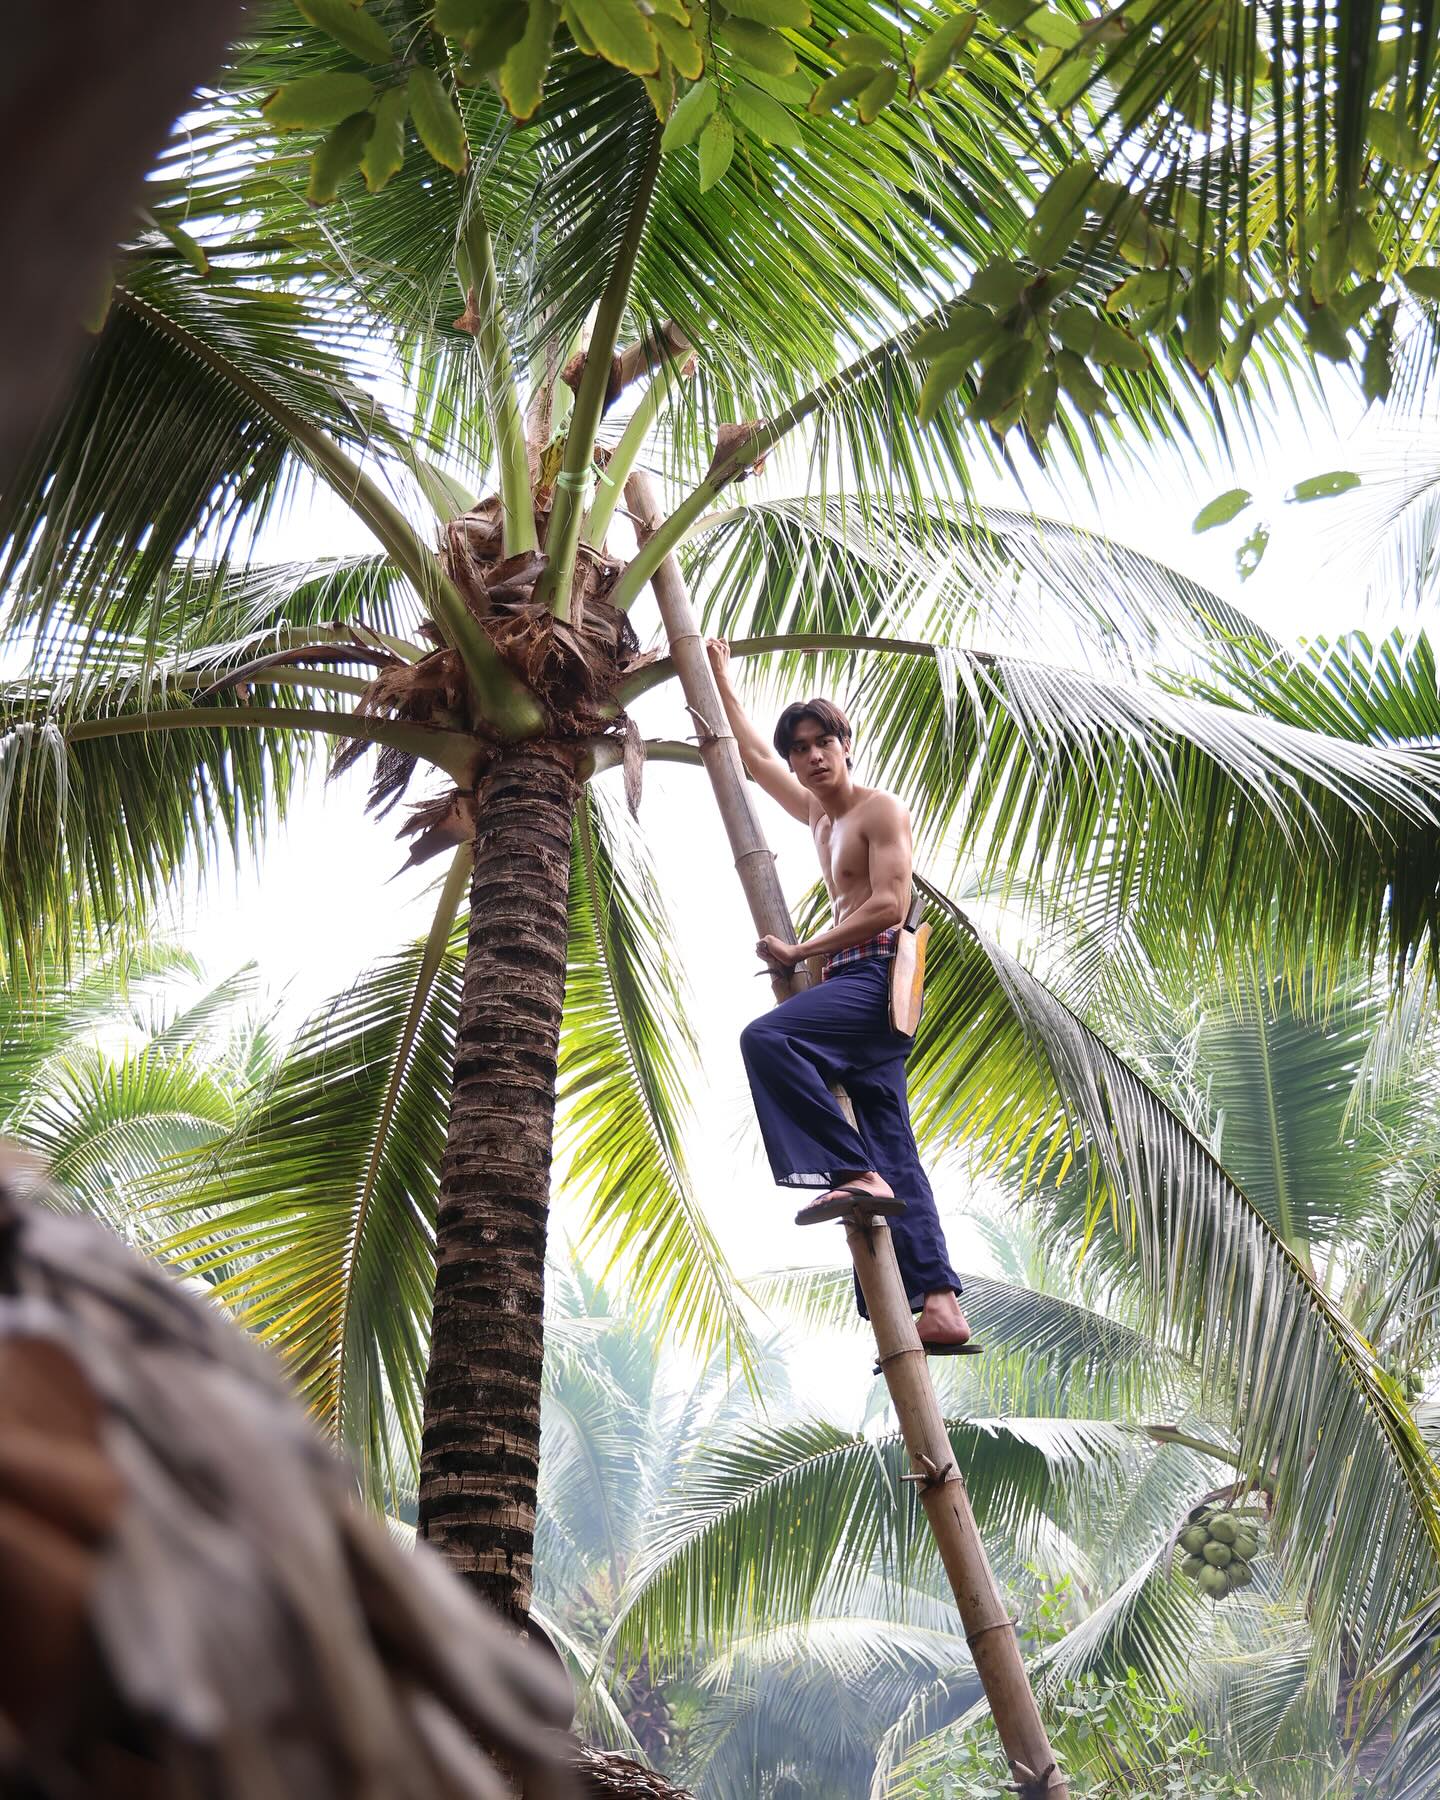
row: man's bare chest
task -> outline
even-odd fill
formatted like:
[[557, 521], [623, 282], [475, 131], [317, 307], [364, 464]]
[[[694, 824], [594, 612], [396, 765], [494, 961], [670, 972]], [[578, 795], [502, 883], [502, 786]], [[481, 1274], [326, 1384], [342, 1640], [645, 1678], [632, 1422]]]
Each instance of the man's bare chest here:
[[845, 820], [834, 821], [824, 817], [814, 827], [814, 838], [824, 876], [832, 894], [845, 895], [867, 879], [868, 872], [868, 847], [865, 833], [857, 822]]

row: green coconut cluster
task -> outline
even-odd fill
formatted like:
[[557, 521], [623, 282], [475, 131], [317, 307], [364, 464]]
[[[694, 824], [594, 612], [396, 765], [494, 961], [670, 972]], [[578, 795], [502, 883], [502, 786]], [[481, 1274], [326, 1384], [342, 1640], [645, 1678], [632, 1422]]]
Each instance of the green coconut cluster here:
[[1180, 1566], [1183, 1573], [1196, 1581], [1202, 1591], [1217, 1602], [1253, 1581], [1252, 1563], [1260, 1548], [1258, 1525], [1250, 1518], [1220, 1507], [1200, 1512], [1180, 1534], [1178, 1542], [1184, 1557]]

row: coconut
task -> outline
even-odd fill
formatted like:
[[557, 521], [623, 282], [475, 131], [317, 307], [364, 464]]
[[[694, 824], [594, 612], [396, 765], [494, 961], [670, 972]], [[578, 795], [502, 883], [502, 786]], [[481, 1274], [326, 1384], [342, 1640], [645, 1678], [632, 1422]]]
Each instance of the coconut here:
[[1232, 1588], [1240, 1588], [1248, 1585], [1254, 1580], [1254, 1573], [1248, 1561], [1237, 1558], [1227, 1568], [1226, 1573]]
[[1240, 1529], [1236, 1520], [1229, 1514], [1221, 1513], [1211, 1519], [1208, 1525], [1208, 1530], [1211, 1538], [1228, 1545], [1233, 1545]]
[[1252, 1528], [1242, 1527], [1232, 1545], [1236, 1556], [1247, 1561], [1251, 1560], [1259, 1553], [1259, 1536]]
[[1207, 1564], [1223, 1570], [1233, 1559], [1233, 1552], [1229, 1545], [1212, 1540], [1207, 1543], [1202, 1553], [1203, 1559]]
[[1209, 1539], [1204, 1525], [1195, 1524], [1188, 1527], [1180, 1533], [1179, 1544], [1190, 1555], [1200, 1555]]
[[1201, 1555], [1191, 1554], [1185, 1557], [1180, 1565], [1182, 1573], [1192, 1578], [1197, 1578], [1204, 1569], [1208, 1566]]
[[1218, 1567], [1206, 1566], [1199, 1575], [1199, 1583], [1202, 1589], [1213, 1598], [1217, 1600], [1224, 1597], [1229, 1590], [1229, 1582], [1226, 1572]]

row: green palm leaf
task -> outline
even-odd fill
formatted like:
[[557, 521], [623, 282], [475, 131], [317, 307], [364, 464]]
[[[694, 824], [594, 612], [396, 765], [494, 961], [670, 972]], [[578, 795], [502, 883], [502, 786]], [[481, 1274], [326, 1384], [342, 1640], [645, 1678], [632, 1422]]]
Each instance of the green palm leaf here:
[[194, 957], [162, 938], [136, 936], [103, 953], [94, 950], [69, 965], [53, 954], [7, 970], [0, 984], [0, 1120], [8, 1132], [16, 1132], [28, 1104], [44, 1089], [48, 1059], [93, 1040], [101, 1028], [123, 1019], [155, 988], [177, 975], [198, 975]]
[[140, 257], [123, 274], [110, 315], [71, 392], [0, 499], [0, 582], [10, 593], [7, 631], [45, 629], [64, 593], [113, 593], [138, 617], [165, 586], [185, 546], [224, 543], [243, 520], [257, 526], [284, 497], [302, 447], [292, 422], [361, 447], [386, 433], [383, 420], [365, 419], [348, 392], [349, 365], [327, 338], [329, 329], [297, 293], [199, 278], [182, 262]]
[[1345, 767], [1344, 745], [1393, 755], [1395, 749], [1423, 759], [1414, 777], [1426, 805], [1399, 809], [1385, 823], [1377, 866], [1360, 825], [1334, 820], [1330, 879], [1322, 893], [1304, 898], [1282, 889], [1276, 893], [1279, 930], [1303, 942], [1305, 933], [1337, 951], [1350, 941], [1366, 953], [1383, 942], [1393, 970], [1400, 974], [1427, 952], [1433, 963], [1435, 896], [1440, 887], [1436, 858], [1437, 836], [1432, 806], [1434, 745], [1440, 736], [1440, 694], [1433, 646], [1426, 635], [1395, 633], [1373, 643], [1363, 632], [1311, 643], [1294, 657], [1276, 658], [1241, 640], [1229, 646], [1209, 681], [1191, 678], [1188, 689], [1225, 704], [1240, 704], [1295, 731], [1324, 733], [1335, 746], [1336, 767]]
[[[981, 1393], [1009, 1388], [1028, 1380], [1043, 1384], [1054, 1412], [1096, 1416], [1131, 1415], [1151, 1404], [1160, 1407], [1174, 1399], [1186, 1372], [1184, 1364], [1151, 1336], [1091, 1308], [1053, 1294], [963, 1272], [965, 1312], [986, 1355], [976, 1377]], [[748, 1285], [753, 1299], [806, 1329], [860, 1328], [850, 1272], [827, 1269], [788, 1269], [754, 1278]], [[932, 1380], [946, 1380], [946, 1364], [932, 1364]]]
[[[337, 625], [356, 622], [385, 637], [412, 637], [422, 615], [413, 594], [388, 558], [376, 555], [317, 555], [303, 562], [271, 563], [253, 558], [237, 565], [190, 563], [177, 573], [155, 635], [159, 667], [203, 669], [235, 664], [268, 651], [322, 641]], [[127, 661], [142, 665], [143, 646], [131, 644]], [[110, 623], [104, 615], [95, 615], [101, 630]]]
[[[459, 779], [475, 746], [460, 734], [358, 713], [354, 703], [380, 656], [411, 656], [413, 647], [384, 628], [415, 623], [415, 614], [397, 601], [397, 578], [378, 558], [297, 567], [260, 566], [233, 576], [211, 566], [173, 573], [138, 629], [124, 606], [96, 621], [98, 635], [67, 610], [57, 618], [66, 634], [59, 644], [43, 647], [28, 677], [0, 686], [0, 929], [28, 955], [43, 954], [48, 939], [62, 947], [85, 916], [107, 925], [142, 917], [190, 861], [255, 842], [280, 818], [321, 737], [384, 745], [412, 758], [437, 754]], [[223, 636], [207, 642], [200, 628], [218, 628]]]
[[136, 1200], [158, 1168], [206, 1150], [233, 1128], [240, 1095], [233, 1082], [195, 1057], [167, 1053], [160, 1044], [110, 1057], [95, 1048], [76, 1047], [47, 1062], [45, 1088], [24, 1111], [19, 1127], [20, 1140], [44, 1158], [57, 1189], [132, 1238], [138, 1235], [153, 1249], [159, 1235], [155, 1222], [145, 1219]]
[[632, 1303], [642, 1308], [657, 1304], [662, 1324], [678, 1324], [704, 1350], [722, 1341], [748, 1361], [754, 1354], [736, 1283], [690, 1187], [682, 1146], [687, 1117], [683, 1070], [695, 1047], [675, 958], [669, 949], [667, 912], [653, 878], [586, 790], [579, 805], [572, 854], [570, 934], [557, 1092], [562, 1114], [558, 1139], [565, 1186], [590, 1195], [585, 1233], [605, 1243], [612, 1267], [623, 1259], [630, 1273]]
[[[271, 691], [258, 691], [244, 707], [227, 695], [208, 700], [196, 723], [214, 713], [213, 729], [138, 731], [139, 713], [110, 711], [82, 720], [66, 719], [61, 690], [39, 693], [29, 684], [0, 691], [0, 919], [12, 959], [25, 960], [47, 942], [65, 946], [78, 920], [116, 921], [143, 917], [194, 858], [224, 847], [235, 853], [284, 813], [286, 800], [310, 759], [311, 740], [284, 728], [287, 718]], [[176, 718], [194, 716], [193, 695], [181, 697], [192, 705], [170, 708]], [[254, 723], [227, 730], [227, 716]], [[258, 723], [273, 714], [276, 729]]]
[[888, 1608], [870, 1612], [858, 1604], [846, 1614], [825, 1613], [800, 1625], [742, 1635], [720, 1656], [702, 1665], [694, 1684], [712, 1700], [701, 1727], [701, 1744], [688, 1778], [716, 1800], [747, 1800], [762, 1788], [768, 1772], [790, 1768], [820, 1793], [854, 1793], [870, 1783], [876, 1737], [912, 1694], [916, 1683], [934, 1680], [937, 1672], [962, 1668], [973, 1687], [973, 1672], [958, 1619], [951, 1608], [933, 1607], [934, 1621], [925, 1626], [897, 1619]]
[[399, 1439], [411, 1464], [418, 1457], [421, 1387], [426, 1363], [434, 1272], [434, 1209], [450, 1092], [450, 1067], [459, 1001], [465, 926], [456, 923], [469, 873], [469, 850], [460, 850], [441, 889], [435, 922], [426, 941], [376, 966], [307, 1021], [235, 1131], [162, 1189], [168, 1209], [198, 1216], [165, 1247], [181, 1267], [212, 1279], [217, 1297], [283, 1358], [312, 1411], [356, 1455], [366, 1493], [380, 1505], [391, 1501], [410, 1474], [395, 1463], [385, 1408], [394, 1407]]
[[904, 791], [922, 837], [958, 850], [978, 870], [986, 891], [1033, 890], [1035, 868], [1047, 871], [1047, 890], [1075, 893], [1113, 920], [1136, 910], [1146, 943], [1157, 942], [1163, 925], [1178, 945], [1212, 960], [1216, 937], [1253, 950], [1258, 919], [1280, 918], [1294, 956], [1371, 955], [1383, 939], [1399, 964], [1430, 940], [1440, 886], [1432, 858], [1440, 809], [1440, 760], [1432, 745], [1355, 738], [1245, 705], [957, 647], [863, 636], [814, 634], [806, 640], [771, 639], [766, 648], [848, 651], [861, 680], [856, 705], [876, 726], [863, 741], [873, 778]]
[[[1219, 1124], [1217, 1151], [1277, 1235], [1306, 1259], [1312, 1244], [1328, 1241], [1376, 1208], [1378, 1143], [1346, 1132], [1350, 1099], [1370, 1035], [1374, 1002], [1369, 986], [1350, 983], [1325, 1006], [1292, 999], [1281, 982], [1268, 981], [1252, 966], [1248, 991], [1215, 998], [1204, 1014], [1194, 1045], [1195, 1075]], [[1248, 984], [1237, 970], [1237, 989]]]
[[1392, 1800], [1427, 1800], [1440, 1756], [1440, 1634], [1440, 1592], [1431, 1594], [1398, 1636], [1391, 1654], [1378, 1674], [1386, 1686], [1381, 1691], [1389, 1703], [1395, 1727], [1392, 1746], [1378, 1775], [1378, 1789]]
[[588, 1344], [580, 1354], [552, 1356], [547, 1335], [546, 1373], [542, 1401], [541, 1502], [564, 1536], [589, 1561], [607, 1570], [614, 1592], [622, 1586], [624, 1557], [635, 1533], [637, 1509], [643, 1505], [647, 1482], [645, 1417], [616, 1384], [605, 1360], [606, 1345]]
[[[754, 1429], [708, 1445], [690, 1462], [636, 1564], [611, 1637], [627, 1650], [678, 1644], [701, 1638], [723, 1645], [736, 1632], [772, 1621], [804, 1619], [822, 1594], [842, 1608], [876, 1565], [903, 1583], [936, 1556], [913, 1497], [902, 1491], [909, 1460], [899, 1439], [872, 1440], [817, 1420]], [[1114, 1481], [1126, 1455], [1126, 1434], [1111, 1425], [1060, 1420], [970, 1420], [949, 1423], [950, 1438], [982, 1530], [1023, 1536], [1066, 1495]]]
[[256, 988], [256, 964], [247, 964], [209, 987], [204, 993], [178, 1010], [164, 1009], [152, 1002], [147, 1022], [150, 1039], [156, 1049], [167, 1054], [191, 1053], [210, 1048], [223, 1031], [223, 1048], [228, 1050], [234, 1039], [236, 1013], [242, 1004], [253, 999]]
[[[1071, 637], [1076, 658], [1122, 668], [1244, 636], [1266, 641], [1262, 629], [1227, 601], [1156, 560], [1096, 534], [1059, 521], [997, 508], [972, 507], [960, 516], [932, 504], [916, 512], [897, 509], [879, 526], [844, 496], [823, 500], [785, 499], [738, 501], [702, 520], [681, 558], [702, 581], [706, 629], [735, 640], [745, 654], [766, 654], [766, 669], [783, 682], [854, 674], [853, 657], [844, 647], [802, 646], [796, 634], [838, 633], [925, 639], [950, 647], [964, 641], [988, 651]], [[784, 636], [795, 646], [767, 645], [764, 640]]]
[[[1027, 1157], [1033, 1202], [1088, 1242], [1117, 1273], [1128, 1267], [1168, 1339], [1200, 1368], [1206, 1397], [1229, 1410], [1241, 1475], [1271, 1489], [1292, 1579], [1311, 1593], [1319, 1619], [1344, 1621], [1372, 1653], [1440, 1567], [1440, 1483], [1397, 1388], [1378, 1366], [1373, 1351], [1292, 1255], [1223, 1167], [1152, 1089], [1030, 973], [942, 900], [946, 921], [913, 1070], [918, 1116], [929, 1130], [983, 1138], [999, 1161]], [[1074, 1183], [1054, 1184], [1054, 1174], [1073, 1157], [1081, 1175], [1078, 1218]]]

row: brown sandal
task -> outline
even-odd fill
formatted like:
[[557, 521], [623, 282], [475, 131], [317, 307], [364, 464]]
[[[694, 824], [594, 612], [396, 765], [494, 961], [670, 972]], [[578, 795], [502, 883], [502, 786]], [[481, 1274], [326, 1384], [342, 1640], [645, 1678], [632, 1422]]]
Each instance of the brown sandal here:
[[896, 1195], [878, 1195], [864, 1188], [847, 1186], [836, 1188], [800, 1210], [794, 1219], [798, 1226], [832, 1221], [863, 1212], [881, 1216], [896, 1216], [906, 1210], [906, 1203]]

